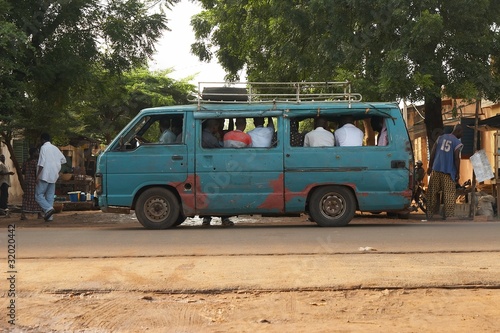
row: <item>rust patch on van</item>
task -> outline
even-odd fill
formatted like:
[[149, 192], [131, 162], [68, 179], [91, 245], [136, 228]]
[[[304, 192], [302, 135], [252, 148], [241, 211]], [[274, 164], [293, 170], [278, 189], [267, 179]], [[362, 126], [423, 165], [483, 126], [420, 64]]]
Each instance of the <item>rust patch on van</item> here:
[[284, 203], [283, 199], [284, 187], [284, 175], [282, 172], [278, 178], [269, 182], [269, 185], [272, 191], [271, 192], [264, 201], [258, 208], [260, 209], [279, 210], [279, 212], [284, 212]]
[[328, 186], [344, 186], [349, 187], [354, 191], [352, 192], [356, 193], [356, 188], [355, 184], [351, 184], [347, 183], [343, 184], [333, 184], [317, 183], [313, 183], [308, 185], [301, 191], [297, 192], [291, 192], [287, 189], [285, 189], [285, 202], [288, 202], [294, 198], [298, 197], [302, 199], [305, 201], [309, 194], [315, 187]]
[[198, 209], [207, 208], [208, 204], [207, 195], [201, 191], [201, 183], [199, 177], [192, 174], [187, 176], [186, 180], [182, 182], [173, 182], [168, 184], [175, 188], [181, 199], [184, 213], [187, 214], [192, 214], [196, 212], [196, 202], [198, 202]]
[[304, 203], [308, 195], [312, 188], [313, 188], [319, 185], [315, 183], [312, 183], [305, 187], [302, 191], [296, 192], [292, 192], [287, 189], [285, 189], [285, 202], [288, 202], [294, 198], [298, 197], [304, 200]]

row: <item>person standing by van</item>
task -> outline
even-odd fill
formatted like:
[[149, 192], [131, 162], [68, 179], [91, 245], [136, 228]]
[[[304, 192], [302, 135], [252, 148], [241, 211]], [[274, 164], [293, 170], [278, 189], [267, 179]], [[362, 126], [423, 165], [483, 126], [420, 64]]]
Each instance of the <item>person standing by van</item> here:
[[[216, 136], [219, 130], [219, 121], [216, 119], [208, 119], [203, 130], [202, 135], [202, 148], [221, 148], [220, 142]], [[231, 216], [220, 216], [221, 220], [221, 225], [224, 227], [229, 227], [235, 224], [228, 218]], [[203, 219], [202, 226], [205, 227], [211, 226], [210, 225], [212, 218], [211, 216], [199, 216]]]
[[429, 165], [427, 172], [430, 176], [428, 191], [428, 219], [432, 218], [432, 215], [438, 210], [440, 202], [439, 198], [439, 192], [442, 191], [444, 199], [444, 209], [443, 218], [454, 216], [456, 196], [456, 185], [459, 181], [460, 165], [460, 155], [463, 145], [460, 140], [463, 132], [461, 124], [456, 124], [451, 134], [444, 134], [439, 137], [435, 143], [431, 151]]
[[36, 178], [39, 153], [37, 148], [33, 147], [29, 149], [29, 158], [23, 163], [22, 172], [24, 176], [24, 181], [25, 185], [24, 192], [22, 198], [22, 205], [21, 220], [27, 220], [26, 213], [38, 213], [39, 218], [41, 218], [41, 209], [35, 198]]
[[335, 140], [334, 135], [328, 129], [328, 121], [323, 117], [319, 117], [315, 119], [315, 129], [306, 134], [304, 140], [304, 147], [315, 147], [334, 146]]
[[50, 143], [50, 135], [44, 132], [41, 136], [41, 145], [38, 163], [38, 167], [36, 181], [35, 198], [42, 209], [45, 221], [51, 221], [55, 211], [53, 207], [55, 188], [55, 184], [59, 176], [59, 172], [62, 164], [66, 163], [66, 158], [58, 148]]

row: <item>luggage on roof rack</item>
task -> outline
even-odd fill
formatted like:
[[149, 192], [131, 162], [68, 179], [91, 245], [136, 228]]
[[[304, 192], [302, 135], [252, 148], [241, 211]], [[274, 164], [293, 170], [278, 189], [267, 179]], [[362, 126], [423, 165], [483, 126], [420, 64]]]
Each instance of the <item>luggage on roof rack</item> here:
[[248, 102], [248, 92], [246, 88], [232, 87], [204, 87], [202, 93], [201, 97], [203, 101], [222, 102]]
[[362, 98], [361, 94], [351, 92], [351, 85], [349, 81], [343, 81], [339, 82], [237, 82], [233, 83], [209, 82], [199, 82], [196, 100], [199, 106], [204, 103], [249, 103], [282, 102], [298, 103], [323, 101], [330, 102], [348, 102], [349, 106], [353, 102], [360, 102]]

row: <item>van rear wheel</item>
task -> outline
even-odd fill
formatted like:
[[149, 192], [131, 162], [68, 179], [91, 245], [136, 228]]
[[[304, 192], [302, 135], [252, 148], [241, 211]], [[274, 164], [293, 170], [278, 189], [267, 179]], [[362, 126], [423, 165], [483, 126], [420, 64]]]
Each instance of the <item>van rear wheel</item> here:
[[345, 226], [351, 221], [354, 216], [356, 208], [356, 202], [353, 194], [348, 188], [337, 186], [328, 186], [326, 187], [322, 187], [314, 191], [310, 198], [309, 207], [309, 211], [312, 218], [319, 226], [326, 227], [334, 227]]
[[163, 188], [152, 188], [143, 192], [139, 197], [137, 201], [135, 210], [137, 218], [143, 226], [149, 229], [166, 229], [176, 225], [179, 219], [180, 209], [179, 201], [171, 191]]

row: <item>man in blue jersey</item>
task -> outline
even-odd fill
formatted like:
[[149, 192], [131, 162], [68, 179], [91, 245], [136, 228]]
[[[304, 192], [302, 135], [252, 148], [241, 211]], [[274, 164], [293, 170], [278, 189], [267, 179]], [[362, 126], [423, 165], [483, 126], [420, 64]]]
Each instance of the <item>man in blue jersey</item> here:
[[438, 193], [442, 191], [444, 200], [444, 210], [442, 218], [445, 219], [454, 215], [456, 196], [456, 185], [459, 181], [460, 165], [460, 155], [463, 145], [460, 140], [462, 136], [462, 125], [456, 124], [451, 134], [444, 134], [439, 137], [435, 143], [431, 151], [429, 165], [427, 172], [430, 176], [428, 191], [428, 208], [427, 212], [429, 219], [438, 210], [440, 202]]

